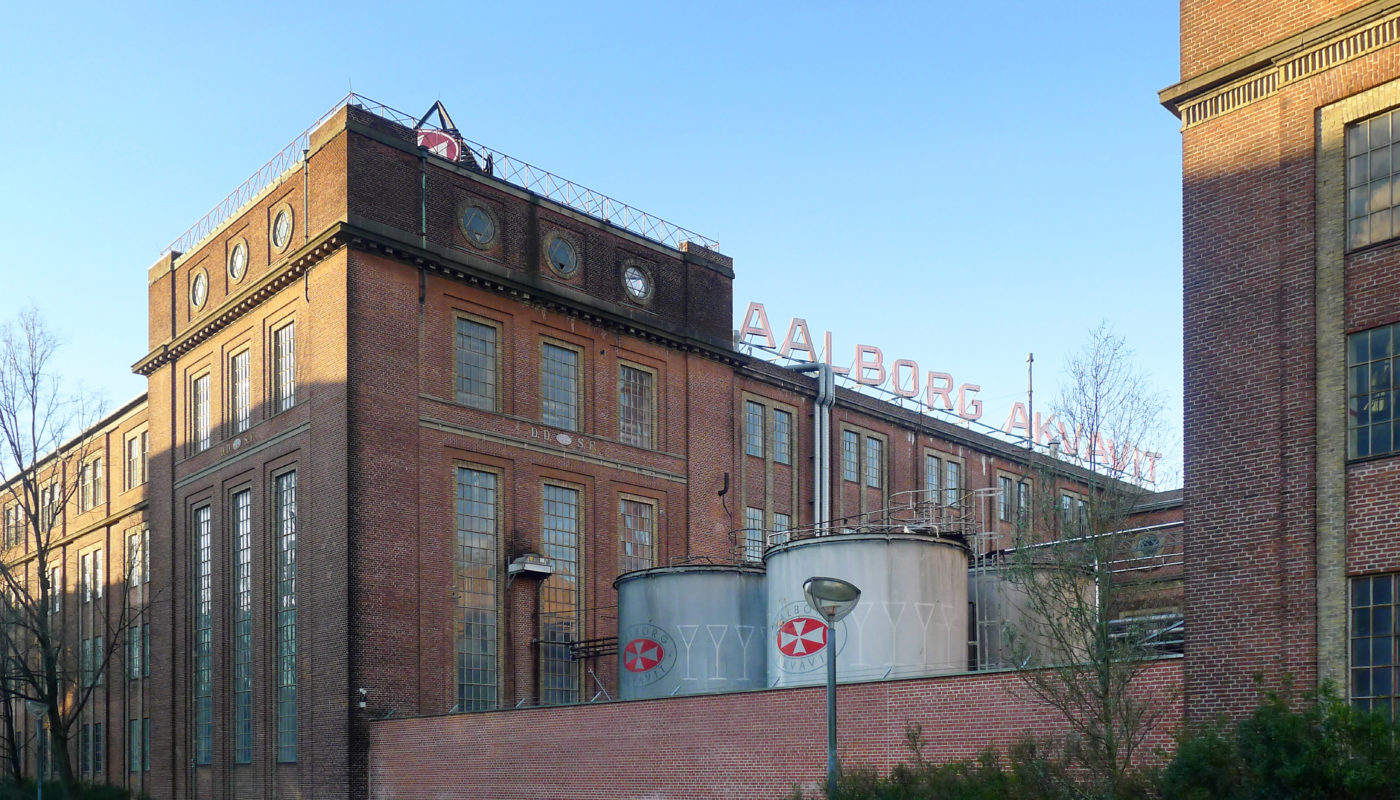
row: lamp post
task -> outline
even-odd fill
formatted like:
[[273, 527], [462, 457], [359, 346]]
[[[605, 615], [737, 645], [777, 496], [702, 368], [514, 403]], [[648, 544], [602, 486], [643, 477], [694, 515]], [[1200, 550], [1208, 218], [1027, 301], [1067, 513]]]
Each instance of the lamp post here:
[[811, 577], [804, 582], [803, 589], [807, 602], [827, 623], [826, 639], [827, 661], [827, 715], [828, 761], [827, 794], [829, 798], [835, 794], [838, 768], [837, 762], [836, 715], [836, 676], [835, 623], [848, 614], [857, 604], [861, 593], [855, 585], [841, 579], [826, 577]]

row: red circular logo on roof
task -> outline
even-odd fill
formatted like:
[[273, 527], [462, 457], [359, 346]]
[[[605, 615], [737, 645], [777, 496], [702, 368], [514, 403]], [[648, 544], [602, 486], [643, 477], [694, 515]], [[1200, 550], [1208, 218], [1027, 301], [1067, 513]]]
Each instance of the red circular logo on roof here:
[[783, 623], [777, 633], [778, 646], [783, 655], [795, 658], [800, 658], [821, 650], [827, 643], [827, 626], [823, 621], [809, 617], [796, 617]]
[[631, 672], [646, 672], [657, 666], [662, 660], [664, 656], [664, 650], [659, 643], [649, 638], [639, 638], [629, 641], [624, 650], [623, 662], [626, 669]]
[[417, 134], [418, 146], [425, 148], [433, 155], [453, 162], [460, 161], [461, 145], [453, 136], [444, 132], [431, 130], [419, 130]]

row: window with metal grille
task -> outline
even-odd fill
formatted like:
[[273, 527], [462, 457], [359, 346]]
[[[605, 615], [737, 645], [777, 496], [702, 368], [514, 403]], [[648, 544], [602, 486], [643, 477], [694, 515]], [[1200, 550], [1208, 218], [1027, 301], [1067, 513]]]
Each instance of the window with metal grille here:
[[620, 498], [619, 503], [619, 523], [620, 535], [619, 558], [619, 570], [622, 573], [655, 567], [654, 523], [654, 509], [651, 503], [629, 498]]
[[653, 374], [646, 370], [623, 364], [619, 368], [619, 391], [620, 439], [622, 443], [650, 449], [654, 447], [656, 406]]
[[546, 483], [542, 489], [542, 540], [545, 554], [550, 560], [554, 570], [541, 587], [541, 701], [547, 704], [578, 702], [580, 692], [580, 671], [570, 652], [570, 645], [581, 637], [580, 613], [581, 593], [579, 585], [580, 566], [580, 492], [575, 489]]
[[142, 754], [141, 721], [137, 719], [129, 719], [128, 724], [127, 751], [128, 759], [128, 768], [130, 772], [140, 772], [142, 767]]
[[489, 710], [497, 705], [498, 666], [497, 569], [498, 540], [497, 525], [497, 474], [490, 472], [460, 466], [457, 470], [456, 517], [455, 593], [457, 598], [454, 625], [455, 631], [457, 711]]
[[764, 425], [764, 407], [759, 403], [752, 401], [745, 401], [745, 453], [750, 456], [763, 457], [764, 451], [763, 431]]
[[787, 514], [775, 512], [772, 516], [772, 533], [770, 539], [770, 544], [777, 544], [785, 542], [789, 540], [792, 523], [791, 522], [791, 516]]
[[251, 491], [243, 490], [232, 495], [233, 571], [232, 577], [233, 595], [233, 744], [235, 763], [251, 763], [253, 753], [252, 641], [252, 550]]
[[211, 444], [210, 419], [210, 376], [207, 374], [196, 377], [191, 383], [190, 402], [191, 447], [193, 452], [197, 453], [208, 449]]
[[1354, 459], [1400, 452], [1400, 418], [1394, 412], [1400, 389], [1394, 377], [1400, 368], [1400, 323], [1351, 334], [1348, 338], [1348, 394], [1349, 398], [1348, 431], [1348, 457]]
[[791, 464], [792, 416], [789, 412], [778, 409], [772, 409], [772, 449], [774, 462], [784, 464]]
[[1400, 633], [1397, 629], [1397, 584], [1400, 573], [1351, 578], [1351, 656], [1350, 697], [1354, 707], [1379, 713], [1394, 720], [1400, 707], [1400, 675], [1396, 673], [1400, 666]]
[[842, 476], [845, 481], [856, 481], [860, 479], [859, 448], [859, 435], [853, 431], [842, 431]]
[[295, 405], [296, 371], [295, 346], [295, 323], [290, 323], [272, 332], [273, 367], [272, 372], [274, 413], [286, 410]]
[[866, 437], [865, 464], [865, 483], [867, 487], [880, 488], [883, 484], [883, 442], [873, 437]]
[[251, 426], [251, 386], [250, 353], [247, 349], [230, 357], [229, 377], [231, 432], [237, 434], [244, 432]]
[[1400, 111], [1392, 111], [1348, 126], [1346, 131], [1348, 248], [1355, 249], [1400, 235], [1400, 209], [1397, 200], [1400, 194], [1400, 152], [1392, 152], [1392, 143], [1400, 142]]
[[945, 464], [945, 504], [956, 507], [962, 500], [962, 464], [949, 459]]
[[924, 495], [925, 501], [930, 503], [941, 504], [943, 494], [941, 480], [942, 473], [941, 469], [942, 465], [941, 459], [934, 455], [926, 454], [925, 459], [924, 486]]
[[194, 583], [194, 685], [195, 707], [195, 758], [198, 765], [212, 764], [212, 685], [213, 681], [212, 618], [212, 530], [210, 506], [201, 506], [193, 511], [193, 537], [195, 548]]
[[546, 342], [542, 344], [541, 353], [541, 420], [544, 424], [572, 431], [579, 430], [580, 416], [580, 354], [575, 350]]
[[456, 320], [456, 399], [458, 403], [490, 412], [496, 410], [498, 365], [497, 354], [498, 331], [494, 326], [459, 316]]
[[276, 744], [277, 762], [294, 763], [297, 759], [297, 599], [296, 576], [297, 473], [293, 471], [276, 476], [274, 487], [277, 561], [277, 593], [276, 598], [277, 644], [276, 648], [277, 668], [277, 731]]
[[765, 548], [766, 533], [765, 528], [764, 511], [758, 508], [749, 507], [745, 508], [745, 526], [743, 544], [744, 561], [757, 562], [762, 561], [762, 555]]

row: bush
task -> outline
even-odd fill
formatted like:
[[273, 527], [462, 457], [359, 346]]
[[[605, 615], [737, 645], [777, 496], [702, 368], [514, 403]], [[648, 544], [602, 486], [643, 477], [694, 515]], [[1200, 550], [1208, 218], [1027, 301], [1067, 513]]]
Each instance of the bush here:
[[1353, 709], [1327, 689], [1305, 696], [1295, 710], [1284, 697], [1272, 692], [1250, 716], [1232, 725], [1219, 723], [1190, 733], [1180, 740], [1177, 753], [1163, 774], [1159, 786], [1165, 800], [1261, 800], [1265, 798], [1339, 800], [1400, 797], [1400, 730], [1387, 718]]
[[[45, 780], [43, 790], [44, 800], [146, 800], [146, 795], [133, 795], [124, 787], [101, 784], [81, 784], [76, 786], [65, 796], [62, 784]], [[20, 782], [7, 779], [0, 781], [0, 800], [33, 800], [36, 796], [36, 786], [34, 780], [27, 780]]]

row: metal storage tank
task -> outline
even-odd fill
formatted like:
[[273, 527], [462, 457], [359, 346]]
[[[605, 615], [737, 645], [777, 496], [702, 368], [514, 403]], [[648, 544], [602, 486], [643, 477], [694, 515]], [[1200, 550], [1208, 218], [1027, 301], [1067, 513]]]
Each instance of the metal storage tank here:
[[766, 684], [765, 570], [758, 566], [690, 565], [637, 571], [620, 576], [614, 584], [618, 592], [620, 698], [631, 699], [763, 688]]
[[[1005, 564], [992, 564], [969, 570], [968, 601], [974, 605], [977, 624], [978, 667], [991, 669], [1016, 666], [1073, 662], [1082, 655], [1084, 644], [1053, 641], [1044, 629], [1045, 623], [1030, 613], [1030, 600], [1026, 585], [1012, 577], [1012, 569]], [[1090, 571], [1048, 565], [1034, 567], [1034, 579], [1043, 583], [1053, 579], [1058, 590], [1077, 592], [1086, 608], [1093, 608], [1094, 586]], [[1066, 620], [1064, 624], [1054, 623], [1062, 633], [1072, 632], [1073, 620]]]
[[797, 540], [777, 545], [764, 553], [768, 576], [768, 679], [771, 686], [824, 684], [827, 653], [826, 630], [820, 616], [806, 604], [802, 586], [812, 576], [836, 577], [853, 583], [863, 592], [857, 606], [835, 629], [838, 681], [876, 679], [966, 671], [967, 665], [968, 631], [967, 594], [968, 560], [966, 546], [959, 540], [912, 532], [854, 532]]

